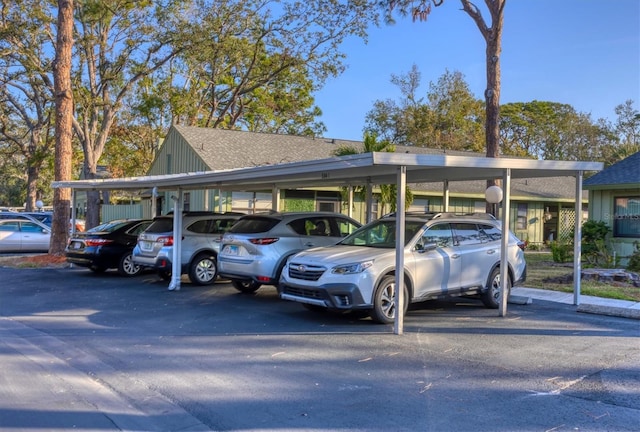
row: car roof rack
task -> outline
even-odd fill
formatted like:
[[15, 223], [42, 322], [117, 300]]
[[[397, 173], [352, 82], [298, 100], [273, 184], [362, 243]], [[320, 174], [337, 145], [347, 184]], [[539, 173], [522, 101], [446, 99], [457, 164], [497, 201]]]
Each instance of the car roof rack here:
[[[461, 218], [469, 218], [487, 220], [497, 220], [492, 214], [488, 213], [483, 213], [479, 212], [469, 213], [441, 212], [431, 212], [409, 211], [410, 212], [405, 212], [405, 216], [413, 216], [424, 217], [430, 219], [438, 219]], [[382, 216], [382, 218], [395, 217], [397, 212], [392, 212]]]
[[443, 219], [452, 218], [470, 218], [488, 220], [497, 220], [492, 214], [479, 212], [467, 213], [441, 212], [435, 215], [433, 218], [439, 218]]

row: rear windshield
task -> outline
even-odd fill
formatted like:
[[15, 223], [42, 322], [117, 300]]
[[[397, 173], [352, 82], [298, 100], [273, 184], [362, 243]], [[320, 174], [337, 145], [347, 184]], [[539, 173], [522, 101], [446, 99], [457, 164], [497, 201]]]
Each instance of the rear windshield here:
[[235, 233], [243, 233], [247, 234], [262, 233], [266, 232], [270, 230], [279, 223], [279, 220], [273, 218], [258, 216], [247, 216], [240, 219], [230, 228], [228, 232]]
[[162, 217], [154, 220], [151, 224], [144, 232], [151, 233], [156, 233], [173, 232], [173, 218], [169, 217]]
[[87, 232], [112, 232], [127, 224], [127, 222], [125, 221], [112, 221], [95, 227], [88, 230]]

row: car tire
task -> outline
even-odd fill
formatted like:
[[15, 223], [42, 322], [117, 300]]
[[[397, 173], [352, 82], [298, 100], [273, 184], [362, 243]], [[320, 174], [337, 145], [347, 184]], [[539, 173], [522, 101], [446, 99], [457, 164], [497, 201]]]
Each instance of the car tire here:
[[217, 262], [215, 256], [209, 253], [201, 253], [193, 259], [189, 267], [189, 278], [191, 282], [197, 285], [210, 285], [214, 283], [217, 277], [218, 270], [217, 267]]
[[132, 253], [128, 252], [122, 256], [119, 262], [118, 267], [118, 273], [123, 276], [132, 277], [137, 275], [142, 272], [142, 267], [134, 263], [132, 257]]
[[245, 294], [252, 294], [260, 288], [261, 284], [255, 281], [251, 280], [242, 280], [232, 279], [231, 282], [232, 286], [239, 291]]
[[[486, 291], [482, 293], [481, 297], [482, 301], [487, 308], [495, 309], [499, 307], [500, 293], [500, 268], [496, 266], [492, 271], [488, 281]], [[512, 284], [509, 276], [507, 282], [507, 291], [506, 295], [509, 296]]]
[[[395, 302], [394, 298], [396, 289], [395, 284], [395, 275], [388, 275], [383, 277], [376, 289], [373, 301], [373, 308], [370, 313], [371, 318], [375, 322], [383, 324], [389, 324], [394, 322], [395, 318]], [[404, 302], [403, 309], [405, 313], [408, 310], [409, 298], [408, 290], [405, 283], [404, 290]]]
[[163, 270], [159, 270], [158, 272], [158, 276], [162, 279], [166, 281], [168, 281], [171, 279], [171, 275], [172, 275], [171, 271]]

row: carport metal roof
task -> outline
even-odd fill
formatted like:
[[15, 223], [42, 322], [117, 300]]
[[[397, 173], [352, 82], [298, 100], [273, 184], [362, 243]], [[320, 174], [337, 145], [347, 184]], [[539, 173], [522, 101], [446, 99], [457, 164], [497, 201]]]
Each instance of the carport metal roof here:
[[392, 184], [396, 182], [398, 166], [406, 167], [406, 183], [423, 183], [447, 181], [484, 180], [502, 178], [505, 169], [510, 169], [512, 178], [576, 176], [578, 172], [602, 170], [604, 164], [597, 162], [545, 161], [526, 159], [500, 158], [487, 158], [460, 156], [374, 152], [340, 157], [226, 170], [112, 179], [101, 179], [52, 182], [53, 188], [71, 188], [77, 190], [122, 190], [156, 188], [160, 190], [190, 190], [206, 188], [251, 191], [268, 189], [275, 187], [282, 189], [318, 186], [337, 186], [370, 184]]
[[[79, 190], [111, 190], [144, 189], [171, 190], [179, 192], [174, 215], [174, 230], [177, 234], [181, 228], [180, 196], [183, 190], [214, 189], [249, 191], [325, 186], [350, 186], [370, 184], [397, 184], [397, 206], [396, 251], [403, 250], [404, 241], [405, 205], [405, 187], [407, 183], [445, 182], [444, 194], [448, 194], [447, 184], [454, 181], [502, 179], [504, 195], [501, 210], [504, 231], [509, 229], [510, 178], [524, 178], [570, 176], [576, 177], [576, 212], [574, 246], [574, 304], [578, 305], [580, 300], [582, 191], [583, 173], [587, 171], [599, 171], [604, 168], [601, 162], [557, 161], [503, 158], [485, 158], [461, 156], [374, 152], [331, 158], [218, 171], [112, 179], [102, 179], [52, 182], [52, 187]], [[180, 235], [175, 236], [172, 284], [169, 289], [179, 289], [179, 263]], [[501, 246], [501, 274], [502, 292], [506, 292], [508, 236], [503, 235]], [[402, 304], [403, 290], [397, 290], [394, 333], [403, 334], [403, 310], [398, 305]], [[506, 316], [507, 299], [501, 295], [499, 316]], [[404, 255], [396, 253], [396, 268], [404, 268]], [[400, 274], [396, 272], [396, 287], [401, 285]]]

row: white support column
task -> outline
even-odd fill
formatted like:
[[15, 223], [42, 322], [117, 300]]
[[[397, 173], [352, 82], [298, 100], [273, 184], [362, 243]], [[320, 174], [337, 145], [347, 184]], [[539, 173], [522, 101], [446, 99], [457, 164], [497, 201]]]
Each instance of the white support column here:
[[583, 172], [579, 171], [576, 176], [575, 214], [574, 237], [574, 271], [573, 276], [574, 284], [574, 305], [580, 305], [581, 285], [581, 250], [582, 228], [582, 190]]
[[76, 211], [76, 190], [72, 188], [71, 199], [71, 235], [74, 235], [76, 231], [76, 220], [77, 216]]
[[448, 180], [444, 180], [443, 185], [443, 212], [448, 212], [449, 210], [449, 203], [450, 199], [449, 190], [449, 182]]
[[280, 211], [280, 189], [274, 186], [272, 189], [272, 210], [275, 211]]
[[157, 214], [157, 202], [158, 192], [157, 187], [153, 186], [151, 196], [150, 219], [151, 219], [155, 218]]
[[181, 287], [181, 250], [182, 228], [182, 213], [183, 191], [179, 189], [177, 190], [178, 195], [171, 197], [174, 202], [173, 215], [173, 235], [172, 258], [172, 270], [171, 281], [168, 289], [178, 291]]
[[354, 195], [354, 191], [353, 186], [349, 185], [348, 188], [348, 209], [347, 214], [349, 217], [353, 217], [353, 211]]
[[222, 213], [224, 210], [223, 204], [222, 191], [221, 189], [217, 189], [218, 203], [218, 212]]
[[396, 216], [396, 262], [395, 266], [396, 270], [395, 279], [395, 308], [394, 333], [398, 335], [403, 334], [404, 309], [402, 305], [410, 300], [404, 298], [404, 255], [405, 233], [406, 170], [406, 166], [399, 166], [397, 173], [397, 193]]
[[503, 178], [502, 223], [502, 228], [500, 270], [500, 281], [501, 287], [499, 301], [499, 316], [503, 317], [506, 316], [507, 310], [507, 305], [508, 297], [507, 292], [508, 270], [508, 252], [510, 212], [510, 190], [511, 170], [508, 168], [503, 171]]
[[372, 186], [370, 178], [367, 178], [366, 185], [365, 184], [366, 190], [366, 195], [365, 199], [366, 203], [365, 218], [366, 223], [370, 222], [374, 219], [372, 213], [373, 197], [372, 190]]

